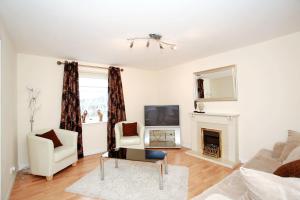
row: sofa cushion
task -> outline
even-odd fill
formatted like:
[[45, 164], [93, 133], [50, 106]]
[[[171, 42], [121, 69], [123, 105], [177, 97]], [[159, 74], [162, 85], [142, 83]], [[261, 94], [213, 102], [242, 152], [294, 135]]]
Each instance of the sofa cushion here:
[[209, 196], [204, 200], [233, 200], [235, 199], [228, 198], [228, 197], [221, 194], [213, 194]]
[[273, 148], [272, 157], [276, 159], [279, 159], [281, 155], [286, 144], [286, 142], [279, 142], [275, 143], [275, 144]]
[[294, 149], [300, 145], [299, 143], [295, 142], [287, 142], [285, 146], [279, 159], [281, 161], [282, 161], [286, 160], [289, 155]]
[[135, 123], [122, 123], [123, 136], [138, 136], [137, 127], [137, 122], [133, 122]]
[[300, 195], [300, 180], [296, 178], [283, 178], [272, 174], [254, 170], [243, 168], [239, 168], [244, 182], [247, 187], [250, 199], [260, 200], [267, 199], [277, 200], [288, 199], [298, 199]]
[[243, 167], [262, 171], [272, 173], [280, 166], [281, 166], [281, 162], [276, 159], [275, 160], [272, 156], [272, 151], [264, 149], [262, 149], [249, 161], [244, 164]]
[[288, 131], [288, 136], [287, 141], [285, 147], [284, 147], [280, 157], [279, 159], [280, 161], [284, 161], [286, 159], [293, 149], [294, 149], [298, 146], [300, 145], [300, 132], [295, 131], [291, 130]]
[[284, 164], [297, 160], [300, 160], [300, 145], [298, 146], [294, 149], [293, 149], [289, 155], [288, 155], [287, 159], [284, 160], [283, 163]]
[[242, 199], [240, 198], [244, 196], [244, 193], [248, 190], [243, 182], [243, 181], [239, 170], [235, 170], [229, 175], [223, 179], [223, 180], [209, 188], [197, 196], [192, 199], [193, 200], [205, 200], [210, 196], [214, 194], [218, 194], [226, 196], [228, 198], [235, 200]]
[[276, 175], [283, 177], [295, 177], [300, 178], [300, 159], [298, 160], [297, 160], [284, 164], [277, 169], [274, 173]]
[[300, 132], [295, 131], [291, 130], [288, 130], [288, 138], [287, 142], [295, 142], [300, 144]]
[[141, 140], [139, 136], [133, 136], [129, 137], [121, 137], [120, 142], [120, 144], [125, 146], [126, 144], [126, 146], [129, 145], [137, 145], [141, 143]]
[[53, 129], [51, 129], [51, 130], [45, 133], [41, 134], [36, 134], [36, 136], [51, 140], [53, 142], [54, 146], [54, 148], [56, 148], [62, 146], [62, 143], [61, 142], [55, 133]]
[[62, 160], [67, 157], [72, 155], [72, 154], [76, 153], [76, 149], [72, 146], [61, 146], [54, 149], [54, 162], [57, 162]]

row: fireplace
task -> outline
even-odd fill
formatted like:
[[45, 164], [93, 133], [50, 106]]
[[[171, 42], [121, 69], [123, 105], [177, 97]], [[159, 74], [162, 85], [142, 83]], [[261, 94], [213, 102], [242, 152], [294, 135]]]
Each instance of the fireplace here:
[[[239, 116], [238, 114], [214, 113], [191, 113], [191, 150], [186, 152], [187, 154], [195, 157], [215, 163], [230, 168], [234, 168], [240, 163], [239, 158], [238, 128], [238, 120]], [[219, 150], [218, 148], [214, 148], [211, 150], [207, 144], [205, 149], [204, 147], [203, 132], [207, 133], [214, 137], [208, 137], [214, 141], [209, 143], [208, 139], [205, 139], [205, 143], [219, 145]], [[211, 134], [209, 133], [214, 132]], [[204, 137], [207, 138], [207, 136]]]
[[209, 156], [216, 158], [220, 158], [221, 156], [221, 131], [219, 130], [202, 128], [201, 130], [202, 136], [202, 140], [203, 154]]

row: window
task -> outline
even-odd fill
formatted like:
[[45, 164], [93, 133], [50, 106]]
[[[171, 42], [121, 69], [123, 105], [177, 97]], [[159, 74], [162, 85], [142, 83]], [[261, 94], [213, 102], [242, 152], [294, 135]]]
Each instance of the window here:
[[[108, 95], [108, 81], [107, 74], [101, 73], [85, 73], [81, 72], [79, 76], [79, 81], [81, 116], [83, 115], [86, 110], [87, 114], [87, 115], [85, 119], [85, 123], [97, 122], [102, 121], [106, 122], [107, 120], [107, 113], [108, 107], [107, 109]], [[102, 113], [102, 119], [101, 121], [100, 117]]]

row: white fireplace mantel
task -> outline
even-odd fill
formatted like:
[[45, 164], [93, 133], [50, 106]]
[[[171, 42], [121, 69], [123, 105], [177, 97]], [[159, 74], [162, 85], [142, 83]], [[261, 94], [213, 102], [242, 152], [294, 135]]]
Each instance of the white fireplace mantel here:
[[210, 116], [225, 117], [238, 117], [239, 115], [240, 114], [232, 113], [220, 113], [209, 112], [205, 113], [190, 113], [191, 116]]
[[[228, 167], [233, 168], [239, 163], [238, 138], [238, 120], [239, 114], [225, 113], [190, 113], [191, 125], [192, 150], [187, 152], [187, 154], [206, 160]], [[203, 152], [201, 130], [202, 128], [220, 130], [221, 132], [221, 158], [215, 158], [205, 155], [203, 155], [202, 150]]]

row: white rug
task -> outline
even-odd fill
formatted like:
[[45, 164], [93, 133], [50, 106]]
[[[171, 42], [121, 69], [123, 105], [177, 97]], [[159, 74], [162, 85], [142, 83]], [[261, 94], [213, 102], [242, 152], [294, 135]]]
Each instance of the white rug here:
[[188, 183], [188, 179], [189, 171], [187, 167], [181, 166], [168, 165], [169, 173], [164, 176], [164, 190], [159, 190], [159, 181], [158, 165], [151, 163], [146, 163], [122, 160], [119, 160], [119, 168], [114, 168], [114, 160], [110, 159], [104, 163], [104, 181], [100, 181], [100, 172], [98, 167], [67, 188], [65, 191], [79, 194], [84, 196], [106, 200], [170, 200], [168, 199], [177, 200], [183, 200], [187, 199]]

